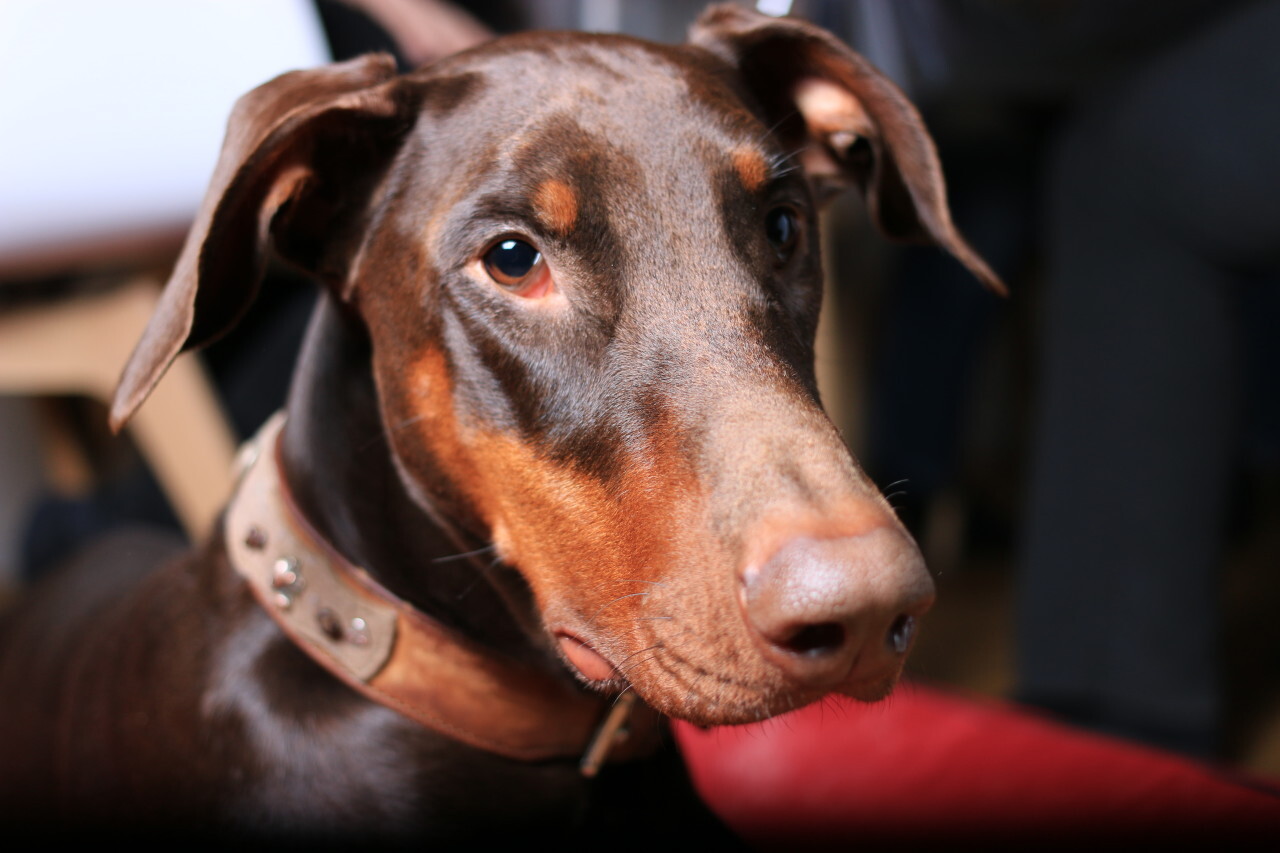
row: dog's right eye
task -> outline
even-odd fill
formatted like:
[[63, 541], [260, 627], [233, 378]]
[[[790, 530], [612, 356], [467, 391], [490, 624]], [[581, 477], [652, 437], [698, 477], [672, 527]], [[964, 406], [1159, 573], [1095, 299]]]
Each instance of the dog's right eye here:
[[498, 285], [519, 295], [532, 298], [543, 295], [549, 288], [549, 277], [541, 254], [534, 246], [518, 238], [508, 237], [500, 240], [488, 249], [481, 258], [485, 271]]

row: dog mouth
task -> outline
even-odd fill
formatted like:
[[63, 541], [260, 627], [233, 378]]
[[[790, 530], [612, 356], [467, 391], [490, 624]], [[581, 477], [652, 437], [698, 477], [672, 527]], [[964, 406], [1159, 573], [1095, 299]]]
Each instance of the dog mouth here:
[[[654, 692], [652, 683], [642, 698], [663, 714], [704, 726], [727, 725], [757, 722], [798, 708], [832, 694], [840, 694], [860, 702], [873, 703], [883, 700], [896, 686], [900, 676], [900, 667], [892, 671], [852, 673], [841, 683], [822, 690], [804, 689], [785, 683], [759, 683], [708, 670], [678, 654], [659, 653], [647, 658], [662, 674], [660, 680], [673, 682], [673, 689]], [[572, 632], [561, 629], [553, 632], [559, 650], [568, 667], [592, 688], [608, 691], [638, 687], [590, 643]]]
[[621, 675], [609, 661], [588, 643], [575, 635], [564, 631], [557, 631], [556, 638], [561, 654], [576, 671], [590, 683], [602, 685], [620, 679]]

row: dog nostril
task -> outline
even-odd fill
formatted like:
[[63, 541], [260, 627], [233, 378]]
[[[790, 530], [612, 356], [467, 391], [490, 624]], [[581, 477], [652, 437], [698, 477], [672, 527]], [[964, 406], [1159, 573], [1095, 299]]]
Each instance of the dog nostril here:
[[811, 625], [807, 625], [797, 630], [778, 644], [781, 648], [796, 654], [816, 656], [839, 650], [845, 642], [845, 627], [835, 621]]
[[887, 637], [887, 644], [896, 654], [905, 654], [909, 648], [917, 628], [917, 622], [914, 616], [907, 614], [900, 614], [891, 625]]

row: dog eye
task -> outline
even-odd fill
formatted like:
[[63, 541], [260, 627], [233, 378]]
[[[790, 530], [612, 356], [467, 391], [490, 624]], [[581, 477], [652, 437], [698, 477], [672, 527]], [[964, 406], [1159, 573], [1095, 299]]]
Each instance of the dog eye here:
[[791, 208], [784, 206], [778, 206], [769, 211], [765, 219], [765, 235], [778, 254], [780, 260], [786, 260], [794, 250], [799, 236], [799, 222], [796, 214]]
[[483, 262], [486, 272], [499, 284], [508, 288], [519, 288], [530, 274], [541, 264], [542, 258], [541, 253], [534, 247], [525, 241], [514, 238], [505, 238], [493, 245], [483, 256]]
[[519, 237], [510, 235], [500, 238], [488, 247], [480, 258], [481, 266], [492, 281], [509, 293], [524, 299], [535, 300], [553, 294], [556, 289], [549, 267], [540, 251], [530, 243]]

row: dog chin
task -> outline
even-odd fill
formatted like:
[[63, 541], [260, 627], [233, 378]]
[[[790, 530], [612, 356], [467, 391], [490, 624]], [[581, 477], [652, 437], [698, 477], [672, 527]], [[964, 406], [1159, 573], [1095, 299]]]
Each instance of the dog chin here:
[[899, 681], [897, 674], [883, 678], [842, 687], [835, 692], [843, 696], [865, 703], [874, 703], [884, 700], [893, 692]]
[[794, 685], [770, 680], [754, 683], [711, 677], [708, 673], [679, 666], [655, 678], [636, 672], [630, 679], [588, 643], [565, 631], [556, 631], [560, 654], [567, 666], [587, 687], [608, 694], [619, 694], [631, 688], [649, 705], [664, 715], [701, 726], [737, 725], [758, 722], [798, 709], [836, 693], [868, 704], [879, 701], [891, 694], [899, 679], [901, 667], [853, 676], [841, 684], [826, 688], [798, 688]]
[[721, 685], [719, 689], [702, 688], [696, 692], [684, 684], [651, 684], [639, 679], [631, 684], [632, 689], [650, 706], [665, 716], [703, 727], [738, 725], [760, 722], [790, 711], [796, 710], [822, 698], [822, 692], [799, 695], [790, 691], [769, 689], [755, 690], [734, 686]]
[[[892, 693], [900, 680], [897, 672], [891, 674], [844, 684], [834, 690], [797, 691], [785, 688], [745, 689], [740, 686], [697, 695], [678, 685], [669, 690], [662, 689], [662, 685], [629, 684], [648, 705], [666, 716], [703, 727], [741, 725], [761, 722], [794, 711], [834, 695], [839, 695], [869, 704], [883, 701]], [[629, 685], [599, 685], [600, 687], [622, 689]]]

